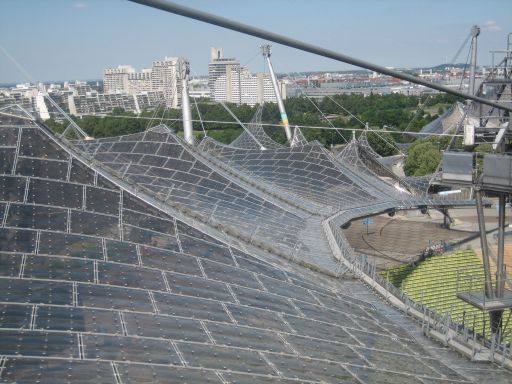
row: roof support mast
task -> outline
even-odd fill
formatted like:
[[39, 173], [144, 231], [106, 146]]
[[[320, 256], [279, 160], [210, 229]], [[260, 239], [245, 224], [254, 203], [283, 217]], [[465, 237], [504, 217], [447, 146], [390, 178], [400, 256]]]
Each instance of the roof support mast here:
[[476, 71], [477, 51], [477, 38], [480, 33], [480, 29], [477, 25], [473, 25], [471, 29], [472, 42], [471, 45], [471, 55], [469, 87], [468, 93], [473, 96], [475, 93], [475, 75]]
[[282, 123], [284, 127], [287, 139], [290, 144], [292, 140], [292, 134], [287, 115], [281, 95], [279, 87], [276, 76], [273, 69], [272, 63], [270, 58], [271, 54], [271, 47], [272, 46], [268, 45], [261, 46], [262, 53], [266, 61], [269, 68], [269, 71], [274, 90], [276, 97], [278, 106], [280, 113]]
[[179, 63], [179, 67], [180, 75], [182, 83], [182, 96], [181, 94], [183, 122], [184, 136], [185, 141], [192, 146], [194, 143], [194, 138], [191, 109], [188, 89], [189, 71], [189, 63], [184, 59], [180, 58]]

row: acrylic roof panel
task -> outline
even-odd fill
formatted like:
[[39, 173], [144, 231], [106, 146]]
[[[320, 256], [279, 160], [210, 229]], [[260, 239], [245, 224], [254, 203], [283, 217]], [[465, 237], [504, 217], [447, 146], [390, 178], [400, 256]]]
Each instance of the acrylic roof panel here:
[[2, 219], [0, 230], [0, 288], [4, 294], [0, 306], [0, 375], [2, 382], [91, 382], [114, 383], [167, 382], [270, 382], [275, 381], [374, 382], [378, 378], [392, 379], [396, 382], [463, 378], [436, 359], [424, 361], [426, 352], [388, 318], [367, 303], [350, 296], [351, 290], [340, 281], [319, 284], [312, 272], [305, 277], [254, 257], [215, 238], [156, 208], [106, 178], [101, 168], [85, 164], [51, 137], [44, 129], [33, 126], [5, 126], [4, 137], [17, 137], [16, 145], [3, 140], [0, 148], [14, 150], [2, 152], [2, 164], [9, 163], [0, 171], [0, 210]]
[[260, 149], [263, 147], [267, 149], [281, 148], [282, 146], [270, 138], [265, 132], [261, 123], [262, 112], [263, 110], [263, 105], [260, 105], [249, 123], [247, 123], [244, 130], [230, 145], [231, 146], [236, 148], [255, 149]]
[[[425, 188], [418, 189], [424, 185], [419, 185], [408, 178], [400, 178], [382, 163], [383, 157], [374, 157], [373, 151], [368, 151], [369, 146], [365, 146], [360, 140], [353, 140], [343, 148], [335, 157], [343, 164], [354, 169], [358, 172], [375, 181], [384, 179], [389, 188], [394, 189], [394, 185], [400, 185], [416, 195], [421, 195], [427, 193]], [[384, 187], [384, 180], [382, 182]], [[390, 192], [393, 193], [392, 189]]]
[[300, 199], [337, 211], [342, 209], [377, 203], [392, 200], [407, 199], [407, 196], [397, 196], [394, 190], [377, 178], [364, 178], [356, 172], [338, 161], [326, 150], [319, 143], [313, 142], [306, 145], [272, 150], [252, 150], [236, 149], [216, 143], [212, 140], [203, 141], [199, 148], [222, 160], [225, 164], [248, 176], [295, 196]]
[[248, 236], [271, 239], [275, 246], [288, 250], [294, 249], [299, 241], [298, 236], [304, 229], [303, 219], [246, 190], [212, 168], [201, 159], [196, 157], [194, 152], [172, 133], [153, 128], [145, 132], [113, 138], [76, 142], [77, 147], [115, 172], [115, 176], [133, 183], [166, 202], [178, 203], [205, 219], [230, 225]]

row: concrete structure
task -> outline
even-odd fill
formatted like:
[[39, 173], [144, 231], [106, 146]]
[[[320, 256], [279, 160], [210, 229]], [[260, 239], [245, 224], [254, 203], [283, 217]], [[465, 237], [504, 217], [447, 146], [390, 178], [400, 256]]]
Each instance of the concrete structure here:
[[154, 91], [160, 91], [164, 93], [165, 102], [167, 107], [176, 108], [180, 107], [181, 103], [181, 82], [178, 76], [178, 63], [181, 58], [171, 57], [166, 57], [162, 60], [154, 61], [153, 64], [151, 76], [151, 89]]
[[151, 92], [163, 93], [166, 106], [172, 108], [177, 108], [180, 106], [181, 94], [181, 88], [180, 81], [177, 75], [177, 68], [180, 58], [174, 57], [165, 57], [161, 60], [153, 61], [152, 68], [144, 69], [137, 73], [134, 68], [129, 65], [123, 65], [116, 68], [108, 68], [104, 70], [104, 94], [119, 93], [135, 95], [144, 94]]
[[221, 48], [211, 48], [211, 61], [208, 67], [208, 85], [213, 96], [215, 83], [218, 78], [223, 75], [229, 75], [233, 70], [238, 73], [242, 71], [239, 61], [233, 58], [224, 58], [223, 53]]
[[131, 74], [135, 73], [135, 69], [129, 65], [121, 65], [116, 68], [108, 68], [104, 70], [103, 82], [104, 86], [104, 92], [107, 93], [123, 92], [127, 91], [129, 86], [128, 77]]
[[213, 96], [215, 101], [232, 102], [230, 103], [254, 105], [269, 102], [276, 103], [277, 101], [270, 78], [266, 74], [260, 73], [252, 76], [246, 68], [239, 72], [232, 70], [223, 75], [219, 76], [215, 82]]

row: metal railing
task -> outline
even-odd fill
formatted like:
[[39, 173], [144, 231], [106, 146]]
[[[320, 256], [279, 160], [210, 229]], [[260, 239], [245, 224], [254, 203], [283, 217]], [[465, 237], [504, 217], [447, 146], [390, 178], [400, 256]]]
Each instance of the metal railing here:
[[395, 287], [390, 281], [384, 278], [378, 273], [376, 264], [370, 260], [369, 256], [363, 254], [359, 255], [354, 252], [341, 230], [341, 223], [345, 222], [349, 214], [345, 210], [324, 221], [322, 226], [335, 256], [339, 257], [340, 263], [345, 265], [355, 276], [360, 278], [372, 288], [383, 296], [385, 300], [398, 307], [421, 322], [421, 326], [424, 334], [434, 337], [442, 342], [455, 348], [473, 360], [483, 360], [495, 362], [512, 370], [512, 345], [501, 341], [501, 334], [493, 334], [487, 337], [476, 332], [465, 322], [454, 321], [450, 312], [440, 313], [422, 303], [416, 301], [399, 288]]

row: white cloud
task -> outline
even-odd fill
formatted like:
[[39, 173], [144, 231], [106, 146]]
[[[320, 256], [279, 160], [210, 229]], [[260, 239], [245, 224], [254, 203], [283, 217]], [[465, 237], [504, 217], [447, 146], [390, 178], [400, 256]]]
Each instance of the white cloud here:
[[78, 3], [75, 3], [74, 7], [75, 5], [75, 9], [76, 8], [82, 9], [87, 7], [88, 6], [84, 3], [80, 3], [82, 2]]
[[486, 21], [483, 25], [483, 29], [489, 31], [502, 31], [502, 28], [495, 22], [497, 21]]

